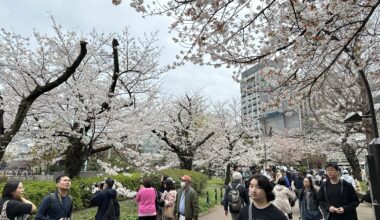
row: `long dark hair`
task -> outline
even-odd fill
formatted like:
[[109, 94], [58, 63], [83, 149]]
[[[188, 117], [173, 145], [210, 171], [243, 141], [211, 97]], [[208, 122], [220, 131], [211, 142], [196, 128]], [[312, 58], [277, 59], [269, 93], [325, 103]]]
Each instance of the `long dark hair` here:
[[250, 184], [252, 179], [256, 179], [257, 183], [258, 181], [258, 186], [259, 186], [265, 191], [267, 202], [273, 201], [275, 198], [275, 196], [273, 192], [273, 187], [269, 180], [266, 176], [259, 174], [254, 174], [253, 176], [249, 178], [248, 183], [249, 184]]
[[175, 190], [175, 185], [172, 179], [168, 178], [169, 179], [166, 179], [165, 183], [166, 187], [166, 191], [168, 191], [168, 192], [172, 190]]
[[[313, 182], [311, 178], [312, 177], [306, 177], [303, 179], [307, 178], [308, 179], [310, 184], [310, 188], [314, 198], [317, 199], [317, 193], [315, 188], [314, 187]], [[305, 188], [304, 186], [301, 190], [299, 197], [301, 197], [298, 199], [303, 200], [304, 192], [305, 192]]]
[[11, 193], [15, 192], [17, 189], [19, 185], [20, 181], [16, 180], [9, 180], [4, 186], [2, 194], [2, 200], [7, 200], [14, 199]]

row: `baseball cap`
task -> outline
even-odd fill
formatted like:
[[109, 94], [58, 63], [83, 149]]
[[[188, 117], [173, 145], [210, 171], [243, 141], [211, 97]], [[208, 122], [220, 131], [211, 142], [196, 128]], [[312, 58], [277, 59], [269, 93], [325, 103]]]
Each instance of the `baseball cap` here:
[[180, 178], [180, 179], [184, 181], [188, 181], [191, 182], [191, 177], [189, 175], [185, 175]]

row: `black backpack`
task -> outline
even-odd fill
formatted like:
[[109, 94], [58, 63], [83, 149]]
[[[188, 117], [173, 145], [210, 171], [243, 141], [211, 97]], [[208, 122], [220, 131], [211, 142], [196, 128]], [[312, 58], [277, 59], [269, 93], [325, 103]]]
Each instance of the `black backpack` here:
[[[57, 197], [56, 193], [50, 193], [49, 196], [49, 208], [50, 210], [53, 205], [52, 204], [56, 203], [60, 203], [60, 202]], [[73, 207], [73, 199], [71, 195], [68, 195], [69, 200], [69, 204], [70, 210], [68, 210], [69, 212], [72, 211]], [[68, 217], [70, 216], [65, 216]]]
[[231, 211], [240, 211], [243, 206], [243, 205], [239, 190], [238, 189], [240, 185], [239, 183], [236, 187], [237, 188], [233, 188], [231, 184], [229, 185], [231, 189], [228, 193], [228, 202], [230, 210]]
[[108, 205], [106, 213], [103, 217], [102, 220], [119, 220], [120, 218], [120, 205], [117, 199], [118, 198], [111, 198]]

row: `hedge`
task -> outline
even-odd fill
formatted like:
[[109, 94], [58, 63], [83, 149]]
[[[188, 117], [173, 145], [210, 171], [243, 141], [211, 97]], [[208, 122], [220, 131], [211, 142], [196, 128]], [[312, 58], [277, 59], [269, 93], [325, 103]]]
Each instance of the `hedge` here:
[[[94, 184], [103, 181], [106, 177], [80, 178], [73, 179], [70, 191], [70, 195], [73, 197], [74, 205], [74, 210], [78, 210], [90, 207], [90, 203], [89, 202], [92, 195], [91, 190]], [[180, 188], [180, 183], [179, 178], [184, 175], [188, 175], [192, 177], [192, 186], [199, 194], [206, 187], [207, 181], [207, 176], [201, 173], [186, 170], [174, 169], [166, 169], [147, 176], [151, 179], [154, 187], [159, 188], [160, 186], [160, 179], [162, 175], [167, 175], [173, 178], [176, 184], [176, 188]], [[56, 185], [54, 181], [22, 181], [25, 189], [25, 194], [28, 199], [32, 201], [35, 205], [39, 206], [42, 201], [43, 197], [47, 195], [48, 193], [56, 191]], [[115, 176], [109, 176], [111, 177], [128, 189], [138, 191], [143, 176], [139, 173], [134, 173], [128, 176], [120, 174]], [[0, 189], [2, 190], [6, 182], [0, 182]]]
[[[55, 182], [51, 181], [22, 181], [23, 184], [25, 189], [25, 194], [28, 199], [32, 201], [35, 205], [39, 206], [42, 201], [43, 198], [49, 193], [56, 191], [56, 186]], [[73, 183], [70, 189], [70, 195], [72, 195], [75, 209], [83, 209], [85, 206], [81, 198], [81, 193], [85, 193], [80, 189], [78, 185], [74, 184]], [[4, 182], [0, 184], [0, 188], [3, 189], [5, 182]]]
[[191, 176], [192, 180], [191, 186], [193, 187], [196, 192], [200, 194], [206, 187], [208, 179], [206, 175], [199, 172], [192, 171], [180, 169], [167, 169], [159, 172], [159, 175], [166, 175], [170, 177], [172, 177], [175, 182], [176, 188], [180, 188], [180, 180], [179, 180], [183, 175], [187, 175]]
[[[106, 177], [94, 177], [90, 178], [79, 178], [73, 179], [70, 190], [70, 194], [73, 198], [74, 206], [74, 210], [78, 210], [90, 207], [90, 201], [92, 194], [92, 188], [94, 184], [103, 181]], [[56, 185], [54, 181], [22, 181], [25, 189], [25, 194], [28, 199], [32, 201], [35, 205], [39, 206], [43, 198], [49, 193], [56, 191]], [[123, 175], [109, 176], [119, 182], [128, 189], [133, 190], [138, 190], [142, 176], [140, 173], [135, 173], [128, 176]], [[2, 182], [0, 185], [0, 189], [2, 190], [6, 182]]]

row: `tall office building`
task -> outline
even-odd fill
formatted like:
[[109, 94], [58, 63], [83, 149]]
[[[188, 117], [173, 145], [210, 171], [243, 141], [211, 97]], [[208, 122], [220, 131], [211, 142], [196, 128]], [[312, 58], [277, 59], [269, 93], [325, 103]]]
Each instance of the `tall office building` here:
[[241, 90], [241, 97], [242, 117], [247, 126], [251, 127], [253, 131], [254, 130], [260, 130], [261, 126], [261, 120], [267, 112], [263, 112], [261, 108], [261, 104], [269, 99], [270, 99], [270, 95], [266, 93], [262, 92], [262, 90], [266, 83], [264, 78], [260, 77], [259, 72], [266, 72], [281, 67], [281, 65], [277, 63], [272, 62], [268, 64], [258, 64], [252, 67], [245, 71], [241, 75], [241, 80], [240, 84]]

